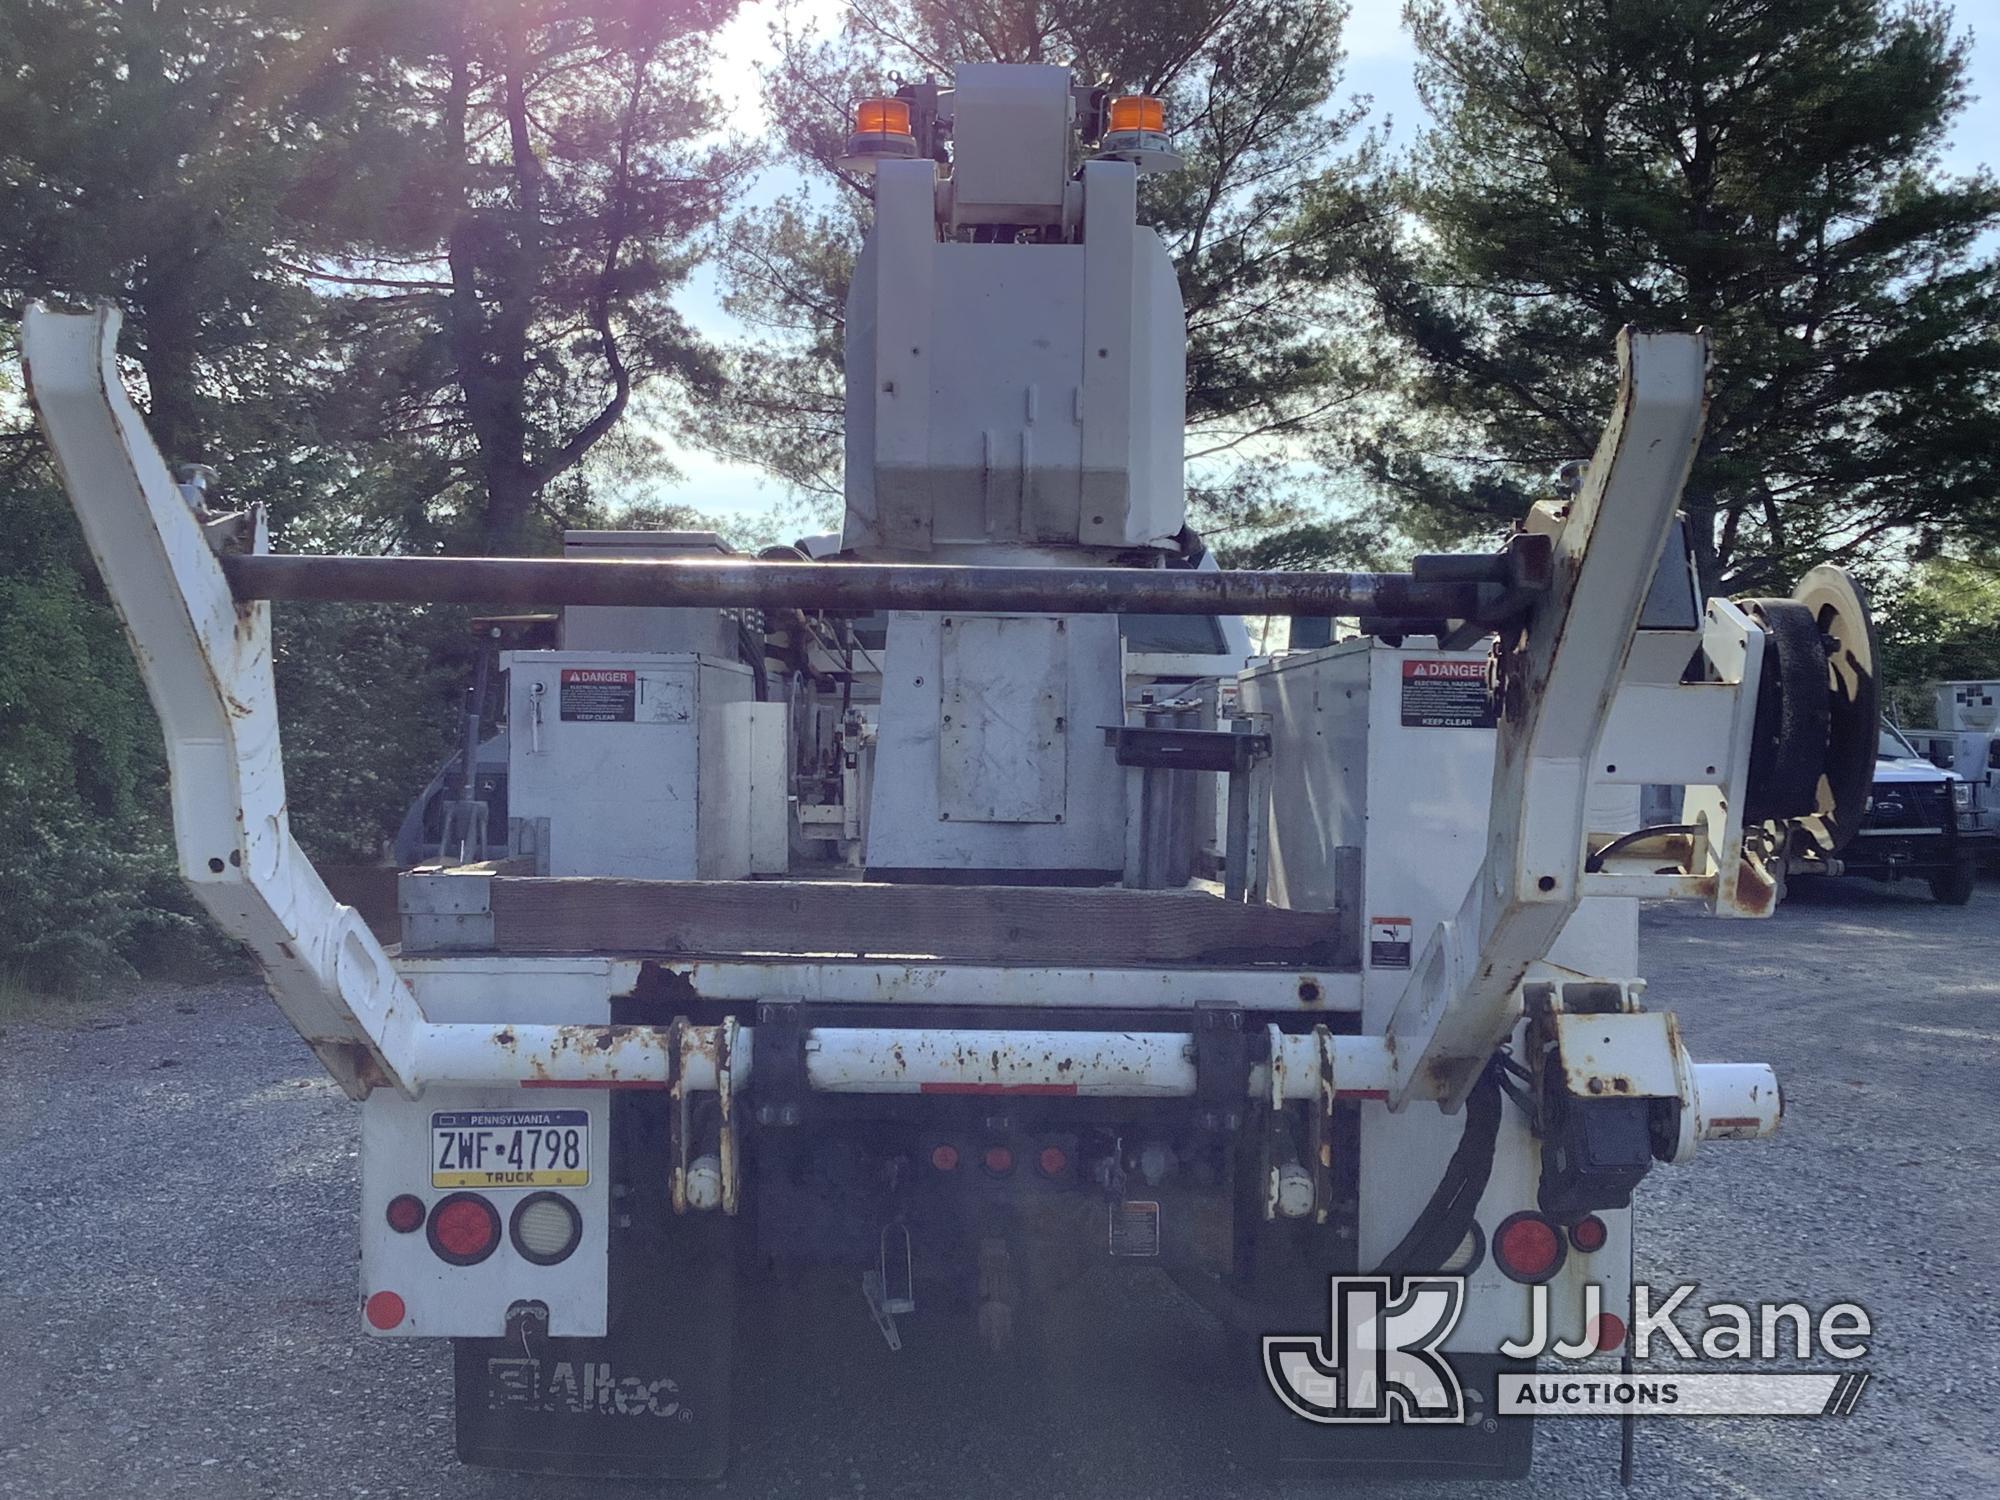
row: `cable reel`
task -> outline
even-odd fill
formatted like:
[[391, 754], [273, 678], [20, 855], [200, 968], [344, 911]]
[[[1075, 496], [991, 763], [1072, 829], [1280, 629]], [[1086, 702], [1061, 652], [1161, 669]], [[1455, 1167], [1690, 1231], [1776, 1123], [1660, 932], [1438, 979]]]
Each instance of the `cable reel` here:
[[1871, 789], [1879, 736], [1880, 693], [1876, 636], [1866, 596], [1860, 584], [1842, 568], [1823, 564], [1808, 571], [1790, 597], [1742, 600], [1742, 609], [1766, 631], [1767, 641], [1758, 695], [1744, 813], [1748, 824], [1785, 824], [1822, 858], [1835, 856], [1857, 832]]

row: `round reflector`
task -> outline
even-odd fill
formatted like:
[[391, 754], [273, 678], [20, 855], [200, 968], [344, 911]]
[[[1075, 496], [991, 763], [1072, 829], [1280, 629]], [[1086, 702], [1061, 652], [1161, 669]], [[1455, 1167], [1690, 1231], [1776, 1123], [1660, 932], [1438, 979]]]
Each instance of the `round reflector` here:
[[1014, 1161], [1012, 1150], [1004, 1145], [992, 1145], [985, 1149], [983, 1161], [986, 1170], [995, 1175], [1005, 1175], [1013, 1171]]
[[1571, 1242], [1577, 1250], [1586, 1253], [1594, 1252], [1604, 1247], [1608, 1240], [1608, 1226], [1600, 1217], [1587, 1216], [1571, 1227], [1569, 1233]]
[[1507, 1276], [1519, 1282], [1537, 1283], [1549, 1280], [1562, 1266], [1566, 1253], [1565, 1241], [1555, 1225], [1537, 1213], [1521, 1212], [1509, 1217], [1494, 1232], [1492, 1245], [1495, 1261]]
[[1066, 1152], [1059, 1146], [1051, 1145], [1042, 1149], [1038, 1157], [1038, 1166], [1041, 1173], [1049, 1177], [1059, 1176], [1067, 1170], [1068, 1162]]
[[367, 1298], [365, 1305], [365, 1315], [369, 1324], [376, 1329], [385, 1331], [400, 1326], [406, 1318], [406, 1307], [403, 1299], [393, 1291], [378, 1291]]
[[551, 1265], [561, 1262], [574, 1252], [582, 1236], [581, 1213], [568, 1198], [552, 1192], [536, 1192], [524, 1197], [513, 1210], [509, 1226], [510, 1237], [516, 1250], [525, 1259], [537, 1265]]
[[421, 1199], [411, 1194], [401, 1194], [391, 1199], [386, 1208], [386, 1221], [391, 1229], [400, 1234], [412, 1233], [423, 1225], [426, 1214], [425, 1205]]
[[946, 1143], [937, 1145], [930, 1152], [930, 1161], [934, 1169], [941, 1172], [955, 1171], [959, 1164], [959, 1154], [955, 1146]]
[[1623, 1319], [1613, 1313], [1604, 1313], [1597, 1319], [1597, 1348], [1600, 1353], [1614, 1352], [1622, 1348], [1626, 1340], [1627, 1328]]
[[427, 1235], [431, 1248], [440, 1258], [453, 1265], [468, 1266], [482, 1262], [492, 1254], [499, 1243], [501, 1226], [498, 1213], [491, 1203], [476, 1194], [462, 1192], [449, 1195], [437, 1204], [429, 1217]]

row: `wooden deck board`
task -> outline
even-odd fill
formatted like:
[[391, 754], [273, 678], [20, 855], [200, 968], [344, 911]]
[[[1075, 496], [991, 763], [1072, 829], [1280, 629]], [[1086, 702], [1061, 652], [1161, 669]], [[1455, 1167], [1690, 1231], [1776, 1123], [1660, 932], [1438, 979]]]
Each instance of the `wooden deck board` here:
[[1351, 924], [1340, 914], [1231, 903], [1201, 892], [1011, 886], [955, 886], [783, 881], [652, 881], [605, 878], [494, 878], [490, 886], [496, 950], [515, 953], [770, 954], [923, 958], [967, 963], [1269, 965], [1329, 969], [1353, 966]]

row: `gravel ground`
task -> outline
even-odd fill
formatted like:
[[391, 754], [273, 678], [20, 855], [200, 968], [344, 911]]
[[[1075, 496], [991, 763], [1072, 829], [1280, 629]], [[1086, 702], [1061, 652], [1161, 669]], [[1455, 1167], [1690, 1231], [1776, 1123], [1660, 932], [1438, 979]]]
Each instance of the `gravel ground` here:
[[[365, 1340], [354, 1316], [357, 1117], [256, 988], [150, 989], [49, 1024], [14, 1020], [0, 1036], [0, 1278], [0, 1496], [572, 1497], [645, 1493], [647, 1486], [557, 1483], [460, 1468], [452, 1457], [446, 1347]], [[1788, 1121], [1777, 1142], [1708, 1147], [1693, 1168], [1656, 1170], [1641, 1195], [1641, 1274], [1660, 1286], [1698, 1278], [1714, 1297], [1859, 1300], [1874, 1314], [1873, 1385], [1847, 1421], [1663, 1420], [1641, 1425], [1639, 1496], [2000, 1496], [1999, 1226], [2000, 890], [1990, 885], [1963, 911], [1861, 883], [1808, 890], [1769, 923], [1716, 923], [1662, 910], [1644, 918], [1653, 1003], [1678, 1009], [1698, 1058], [1772, 1061], [1786, 1082]], [[734, 1470], [714, 1496], [1278, 1496], [1289, 1491], [1216, 1439], [1218, 1338], [1165, 1284], [1137, 1275], [1090, 1286], [1072, 1364], [1026, 1381], [957, 1351], [883, 1350], [856, 1295], [765, 1303], [745, 1335]], [[1492, 1486], [1493, 1493], [1617, 1493], [1615, 1424], [1571, 1418], [1542, 1424], [1536, 1485]], [[1466, 1496], [1474, 1486], [1349, 1487], [1341, 1493]]]

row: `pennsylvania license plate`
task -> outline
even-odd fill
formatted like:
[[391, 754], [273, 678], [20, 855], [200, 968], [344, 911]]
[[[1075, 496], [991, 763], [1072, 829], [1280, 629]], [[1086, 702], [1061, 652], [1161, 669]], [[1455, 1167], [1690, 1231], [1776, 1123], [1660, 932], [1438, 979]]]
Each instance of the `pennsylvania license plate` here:
[[439, 1189], [583, 1187], [589, 1175], [589, 1112], [580, 1110], [545, 1110], [434, 1112], [431, 1117], [431, 1184]]

